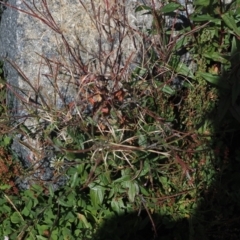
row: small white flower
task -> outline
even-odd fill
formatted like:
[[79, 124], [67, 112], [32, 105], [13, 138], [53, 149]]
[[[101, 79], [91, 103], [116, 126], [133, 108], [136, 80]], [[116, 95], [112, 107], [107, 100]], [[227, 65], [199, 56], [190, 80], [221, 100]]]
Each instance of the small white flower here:
[[60, 170], [64, 168], [64, 157], [56, 158], [55, 156], [50, 162], [50, 167], [54, 168], [56, 171], [60, 172]]

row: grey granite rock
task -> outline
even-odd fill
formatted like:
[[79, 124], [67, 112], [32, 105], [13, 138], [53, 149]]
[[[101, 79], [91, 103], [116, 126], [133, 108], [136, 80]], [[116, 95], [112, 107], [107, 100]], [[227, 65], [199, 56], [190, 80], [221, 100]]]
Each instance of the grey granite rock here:
[[[41, 21], [21, 11], [30, 11], [23, 0], [10, 0], [6, 2], [13, 7], [8, 7], [3, 11], [0, 30], [0, 54], [4, 62], [4, 69], [9, 86], [8, 103], [11, 107], [12, 114], [17, 119], [16, 124], [23, 123], [32, 134], [19, 134], [14, 140], [13, 149], [26, 167], [34, 167], [34, 173], [32, 177], [19, 181], [21, 187], [26, 188], [36, 179], [48, 182], [53, 176], [53, 170], [50, 166], [50, 162], [54, 155], [54, 151], [52, 147], [43, 146], [36, 131], [44, 125], [50, 124], [51, 120], [45, 110], [46, 106], [59, 110], [67, 104], [74, 100], [77, 93], [76, 82], [83, 71], [80, 66], [76, 64], [75, 56], [81, 56], [83, 63], [95, 63], [89, 66], [88, 71], [106, 75], [111, 71], [109, 62], [115, 60], [119, 49], [122, 51], [122, 57], [118, 63], [118, 67], [123, 67], [126, 59], [132, 54], [137, 55], [141, 44], [137, 32], [139, 28], [143, 29], [151, 26], [151, 16], [133, 12], [136, 6], [144, 2], [135, 0], [123, 1], [118, 1], [118, 9], [112, 8], [115, 1], [110, 1], [108, 6], [104, 0], [93, 0], [95, 10], [90, 0], [83, 0], [84, 6], [77, 0], [48, 1], [42, 0], [26, 1], [29, 7], [39, 11], [39, 17], [46, 19], [56, 27], [56, 32]], [[64, 62], [70, 69], [75, 71], [71, 76], [59, 71], [60, 65], [55, 65], [56, 69], [50, 69], [45, 60], [42, 56], [60, 62]], [[111, 9], [112, 18], [127, 23], [132, 32], [127, 32], [123, 26], [117, 25], [117, 21], [109, 20], [106, 9]], [[95, 23], [106, 30], [104, 35], [100, 35]], [[101, 23], [97, 22], [93, 12], [98, 10]], [[47, 2], [53, 21], [43, 4]], [[125, 35], [124, 39], [119, 39], [119, 32]], [[95, 62], [96, 58], [101, 58], [103, 63]], [[37, 120], [36, 115], [41, 115], [42, 121]], [[69, 47], [75, 55], [69, 55]], [[62, 95], [56, 93], [56, 85]], [[68, 46], [63, 44], [66, 39]], [[111, 57], [107, 60], [108, 53]], [[59, 182], [64, 182], [64, 179]]]
[[[111, 71], [123, 68], [128, 58], [133, 56], [130, 62], [130, 68], [134, 68], [142, 53], [142, 41], [138, 32], [151, 27], [152, 21], [151, 15], [145, 15], [141, 12], [134, 12], [137, 5], [152, 3], [150, 0], [96, 0], [92, 1], [88, 0], [53, 0], [49, 1], [45, 0], [25, 1], [27, 5], [21, 0], [10, 0], [6, 2], [11, 6], [3, 11], [0, 30], [0, 57], [5, 60], [4, 67], [5, 73], [9, 86], [8, 103], [11, 107], [13, 116], [17, 119], [16, 124], [23, 123], [32, 134], [19, 134], [14, 140], [13, 148], [26, 167], [34, 166], [35, 172], [32, 179], [22, 181], [22, 187], [27, 187], [36, 177], [42, 181], [50, 181], [53, 176], [53, 170], [50, 166], [50, 162], [54, 155], [54, 147], [42, 146], [39, 133], [37, 134], [38, 129], [44, 129], [43, 125], [51, 124], [52, 119], [47, 113], [47, 107], [59, 111], [74, 100], [78, 94], [76, 83], [84, 73], [83, 65], [89, 62], [87, 72], [107, 76], [111, 75]], [[28, 6], [37, 12], [42, 21], [22, 11], [31, 12]], [[53, 62], [63, 62], [68, 69], [63, 69], [61, 65]], [[44, 57], [52, 60], [50, 69], [49, 64]], [[160, 1], [155, 1], [156, 7], [159, 7]], [[41, 122], [36, 116], [41, 116]], [[38, 171], [41, 167], [45, 171]], [[69, 71], [73, 74], [65, 74]], [[48, 8], [43, 4], [48, 4]], [[47, 25], [51, 24], [52, 28]]]

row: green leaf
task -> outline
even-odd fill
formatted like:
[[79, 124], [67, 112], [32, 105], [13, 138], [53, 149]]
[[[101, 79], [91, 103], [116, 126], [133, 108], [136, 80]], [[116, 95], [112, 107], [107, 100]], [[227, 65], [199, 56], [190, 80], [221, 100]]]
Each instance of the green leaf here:
[[101, 205], [103, 201], [104, 197], [105, 190], [102, 186], [98, 185], [97, 185], [93, 183], [94, 184], [89, 184], [90, 191], [90, 195], [91, 201], [94, 207], [98, 208], [100, 204]]
[[226, 58], [222, 57], [220, 53], [216, 52], [212, 52], [214, 53], [204, 53], [203, 55], [207, 58], [212, 59], [214, 61], [219, 62], [225, 64], [229, 63], [229, 62]]
[[135, 196], [139, 194], [139, 188], [137, 184], [137, 183], [130, 181], [129, 181], [127, 185], [128, 189], [128, 194], [129, 200], [130, 202], [134, 202], [135, 198]]
[[194, 5], [198, 5], [207, 7], [208, 5], [209, 7], [210, 1], [211, 0], [195, 0], [194, 3]]
[[86, 208], [87, 204], [85, 200], [81, 198], [81, 200], [80, 198], [77, 202], [77, 205], [82, 208]]
[[71, 184], [71, 188], [75, 187], [78, 179], [78, 173], [76, 172], [73, 176], [73, 178]]
[[[181, 37], [181, 38], [177, 40], [175, 45], [174, 46], [173, 50], [176, 51], [180, 51], [178, 50], [182, 51], [180, 50], [189, 43], [189, 37]], [[179, 56], [175, 56], [171, 59], [173, 62], [173, 63], [170, 63], [170, 65], [174, 67], [174, 66], [174, 61], [177, 65], [178, 64], [180, 60], [180, 57]], [[189, 28], [185, 28], [186, 31], [188, 31], [191, 29]], [[173, 61], [175, 57], [175, 59], [177, 60]]]
[[48, 208], [50, 209], [46, 209], [44, 212], [44, 220], [43, 222], [49, 225], [51, 225], [55, 219], [56, 218], [56, 214], [55, 216], [52, 210], [53, 209]]
[[40, 185], [34, 184], [31, 186], [32, 190], [34, 190], [36, 193], [41, 194], [43, 191], [43, 189]]
[[221, 15], [221, 16], [223, 20], [228, 27], [234, 31], [234, 33], [238, 35], [239, 37], [240, 35], [240, 30], [237, 26], [236, 23], [236, 19], [232, 16], [231, 16], [229, 12], [227, 12]]
[[36, 238], [38, 240], [47, 240], [48, 238], [43, 237], [39, 235], [37, 235]]
[[140, 176], [146, 176], [147, 174], [147, 177], [150, 171], [151, 173], [151, 167], [148, 161], [144, 161], [144, 165], [142, 171], [141, 170]]
[[111, 182], [110, 171], [105, 171], [107, 172], [102, 173], [99, 177], [101, 183], [105, 185], [109, 185]]
[[141, 134], [140, 134], [138, 138], [138, 142], [139, 146], [144, 147], [146, 147], [147, 143], [147, 137], [145, 135]]
[[12, 138], [7, 136], [4, 136], [4, 146], [7, 146], [11, 143], [12, 139]]
[[20, 215], [18, 214], [20, 213], [14, 212], [11, 217], [11, 222], [15, 224], [22, 222], [22, 219]]
[[72, 236], [70, 229], [66, 227], [62, 227], [61, 230], [61, 234], [63, 237], [63, 239], [69, 239], [70, 236]]
[[195, 79], [195, 75], [194, 77], [192, 70], [187, 66], [183, 63], [181, 63], [183, 62], [179, 63], [176, 69], [176, 71], [177, 73], [186, 77], [190, 77], [191, 79]]
[[27, 217], [30, 213], [29, 209], [27, 207], [24, 207], [23, 211], [22, 209], [22, 215], [26, 216]]
[[240, 41], [235, 37], [233, 37], [231, 45], [231, 62], [233, 66], [234, 66], [239, 63], [240, 59]]
[[145, 5], [142, 5], [138, 6], [135, 10], [135, 12], [137, 12], [145, 10], [150, 10], [151, 11], [152, 10], [151, 7]]
[[168, 85], [164, 85], [162, 89], [161, 90], [165, 93], [171, 95], [173, 95], [177, 92], [169, 86]]
[[90, 228], [91, 226], [89, 222], [88, 222], [86, 218], [83, 214], [77, 213], [78, 219], [83, 223], [86, 228]]
[[12, 224], [9, 218], [6, 218], [2, 223], [2, 227], [3, 227], [2, 231], [4, 229], [4, 233], [7, 235], [11, 233], [12, 231], [11, 226]]
[[199, 15], [195, 17], [193, 17], [189, 18], [193, 21], [195, 21], [199, 22], [203, 21], [206, 22], [204, 21], [219, 22], [220, 24], [220, 20], [212, 17], [213, 16], [211, 16], [207, 14], [205, 15]]
[[56, 228], [52, 231], [51, 240], [59, 240], [59, 232], [58, 228]]
[[70, 222], [74, 222], [76, 217], [76, 215], [75, 215], [70, 211], [66, 213], [64, 217], [64, 220], [66, 220]]
[[182, 6], [181, 4], [172, 2], [173, 3], [170, 3], [162, 7], [161, 10], [162, 13], [171, 13], [176, 10], [183, 7]]
[[71, 207], [75, 207], [77, 203], [76, 202], [76, 192], [75, 191], [71, 191], [67, 196], [67, 204], [73, 206]]
[[64, 201], [60, 199], [58, 199], [59, 206], [60, 205], [66, 207], [72, 207], [72, 204]]
[[124, 211], [125, 207], [123, 201], [121, 197], [117, 198], [113, 198], [111, 202], [111, 205], [112, 209], [118, 213], [120, 213]]
[[27, 129], [29, 128], [23, 124], [20, 124], [20, 128], [27, 136], [31, 136], [32, 133], [31, 130]]
[[50, 184], [49, 187], [49, 192], [51, 197], [53, 197], [54, 196], [54, 192], [52, 184]]
[[161, 184], [165, 186], [166, 184], [168, 186], [169, 185], [168, 182], [168, 178], [164, 176], [163, 176], [159, 178], [161, 183], [163, 183]]
[[115, 180], [114, 183], [119, 183], [125, 181], [127, 181], [131, 179], [131, 176], [129, 175], [123, 175], [123, 176]]
[[[70, 152], [66, 152], [66, 156], [65, 154], [66, 159], [70, 161], [78, 159], [77, 158], [77, 154]], [[83, 149], [82, 145], [81, 148], [82, 149]]]
[[0, 186], [0, 190], [4, 190], [12, 188], [10, 187], [12, 186], [5, 184], [1, 185]]
[[11, 212], [11, 208], [9, 206], [5, 205], [1, 207], [1, 212], [10, 213]]
[[212, 84], [220, 88], [226, 89], [230, 89], [230, 87], [228, 83], [229, 82], [227, 82], [223, 79], [221, 79], [221, 77], [217, 75], [213, 75], [209, 73], [205, 73], [199, 72], [197, 73], [207, 81]]
[[37, 228], [39, 235], [43, 235], [43, 234], [45, 230], [49, 230], [50, 226], [49, 228], [49, 225], [46, 225], [42, 224], [44, 225], [37, 224]]
[[143, 195], [148, 196], [149, 196], [149, 193], [144, 187], [140, 186], [140, 190]]
[[33, 204], [32, 200], [29, 200], [26, 206], [29, 211], [33, 210], [32, 209]]
[[143, 78], [142, 77], [146, 76], [146, 75], [148, 71], [146, 68], [138, 67], [133, 71], [132, 76], [133, 74], [133, 77]]
[[74, 234], [76, 237], [80, 237], [81, 231], [80, 229], [76, 229], [74, 232]]

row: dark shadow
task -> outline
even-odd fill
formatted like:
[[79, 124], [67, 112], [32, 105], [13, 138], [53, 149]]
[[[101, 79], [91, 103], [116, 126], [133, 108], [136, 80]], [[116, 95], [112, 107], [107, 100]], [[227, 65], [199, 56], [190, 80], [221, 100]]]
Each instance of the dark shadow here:
[[[184, 240], [188, 239], [197, 240], [226, 240], [236, 240], [240, 239], [240, 124], [231, 114], [229, 109], [220, 124], [216, 121], [215, 141], [213, 142], [211, 147], [215, 153], [212, 157], [212, 164], [214, 165], [216, 172], [212, 185], [204, 190], [199, 190], [201, 202], [192, 216], [178, 221], [172, 220], [171, 216], [151, 215], [152, 220], [144, 210], [140, 213], [137, 211], [130, 214], [117, 215], [105, 221], [93, 240], [151, 240], [155, 239], [168, 240]], [[154, 232], [153, 220], [157, 232]]]
[[[105, 221], [93, 240], [151, 240], [155, 239], [168, 240], [184, 240], [188, 239], [197, 240], [236, 240], [240, 239], [240, 94], [236, 99], [235, 103], [232, 103], [232, 97], [234, 89], [234, 85], [239, 88], [240, 80], [240, 58], [238, 55], [238, 60], [232, 60], [232, 72], [224, 73], [219, 77], [218, 81], [220, 101], [217, 108], [212, 112], [206, 115], [206, 118], [210, 118], [215, 130], [214, 139], [209, 147], [213, 153], [211, 162], [214, 167], [215, 171], [211, 186], [199, 190], [199, 197], [201, 200], [195, 212], [189, 217], [175, 222], [170, 216], [160, 215], [152, 215], [150, 220], [149, 214], [143, 211], [140, 213], [137, 211], [124, 215], [117, 215]], [[230, 79], [234, 79], [234, 83], [227, 80], [230, 73]], [[239, 52], [232, 53], [232, 58], [239, 54]], [[156, 230], [154, 232], [154, 224]], [[240, 47], [240, 40], [238, 44]]]
[[229, 239], [234, 240], [240, 239], [240, 119], [239, 90], [235, 101], [233, 101], [235, 91], [240, 82], [239, 68], [240, 60], [239, 49], [240, 51], [240, 41], [238, 40], [236, 51], [231, 53], [231, 72], [223, 73], [218, 82], [219, 86], [219, 94], [220, 98], [217, 111], [211, 115], [216, 115], [212, 119], [215, 132], [214, 136], [215, 138], [212, 144], [212, 149], [214, 153], [212, 163], [215, 168], [216, 172], [213, 183], [212, 183], [210, 188], [202, 192], [202, 201], [197, 210], [197, 214], [201, 216], [201, 223], [204, 228], [206, 239]]
[[[181, 231], [184, 229], [188, 229], [188, 220], [184, 219], [178, 222], [174, 222], [170, 220], [167, 216], [162, 216], [155, 214], [152, 215], [150, 220], [148, 215], [144, 210], [140, 214], [136, 212], [129, 214], [117, 216], [111, 218], [106, 221], [101, 228], [97, 233], [93, 240], [148, 240], [159, 239], [163, 240], [172, 239], [188, 239], [188, 231]], [[155, 222], [156, 232], [154, 231], [153, 226], [151, 220]]]

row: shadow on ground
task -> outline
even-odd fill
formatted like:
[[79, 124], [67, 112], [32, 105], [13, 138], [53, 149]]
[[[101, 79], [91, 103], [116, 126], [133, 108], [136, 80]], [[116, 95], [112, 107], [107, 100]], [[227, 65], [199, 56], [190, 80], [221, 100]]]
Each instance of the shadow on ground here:
[[[232, 90], [220, 92], [220, 102], [218, 108], [218, 116], [214, 112], [215, 117], [212, 121], [215, 128], [214, 141], [211, 145], [211, 149], [214, 154], [212, 158], [212, 163], [216, 171], [214, 180], [210, 188], [206, 189], [199, 189], [201, 199], [201, 203], [197, 208], [196, 212], [189, 217], [178, 221], [171, 221], [166, 224], [169, 219], [167, 216], [153, 215], [152, 218], [156, 226], [157, 236], [154, 232], [153, 225], [147, 213], [143, 211], [140, 213], [137, 211], [127, 215], [116, 216], [108, 219], [97, 233], [94, 240], [151, 240], [155, 239], [168, 240], [184, 240], [188, 239], [197, 240], [219, 240], [221, 239], [236, 240], [240, 239], [240, 122], [236, 115], [238, 114], [237, 105], [240, 98], [236, 101], [234, 114], [233, 107], [230, 98], [231, 98]], [[221, 113], [221, 107], [229, 102], [228, 109], [225, 113]], [[226, 81], [223, 75], [218, 81]], [[219, 123], [219, 118], [223, 119]], [[224, 104], [221, 104], [221, 100]]]
[[[102, 227], [97, 233], [94, 239], [95, 240], [144, 240], [161, 239], [165, 240], [170, 239], [188, 239], [188, 232], [187, 234], [188, 225], [188, 221], [185, 219], [179, 222], [172, 222], [171, 226], [172, 227], [168, 229], [164, 227], [165, 225], [164, 220], [164, 216], [156, 215], [152, 215], [152, 219], [156, 225], [157, 231], [157, 237], [153, 230], [151, 221], [148, 216], [146, 212], [142, 211], [140, 215], [136, 211], [131, 214], [118, 216], [108, 219]], [[186, 231], [183, 235], [178, 235], [184, 228]]]

